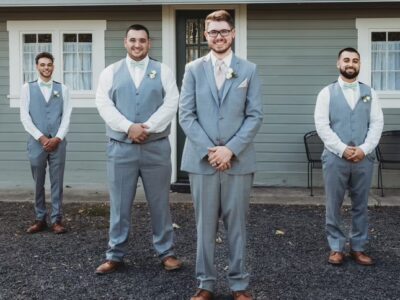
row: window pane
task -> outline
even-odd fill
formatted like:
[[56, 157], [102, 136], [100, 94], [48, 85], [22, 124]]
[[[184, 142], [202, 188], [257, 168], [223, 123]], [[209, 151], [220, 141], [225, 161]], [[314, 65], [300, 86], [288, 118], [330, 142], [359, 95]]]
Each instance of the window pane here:
[[24, 34], [23, 37], [24, 37], [23, 39], [25, 44], [28, 43], [36, 43], [37, 40], [36, 39], [37, 35], [36, 37], [36, 34]]
[[38, 53], [43, 52], [52, 52], [52, 34], [23, 34], [23, 40], [22, 51], [23, 49], [22, 58], [22, 76], [23, 82], [28, 82], [37, 79], [37, 74], [35, 66], [35, 58]]
[[400, 32], [375, 32], [371, 34], [371, 56], [372, 60], [371, 65], [372, 87], [378, 90], [400, 90], [399, 80], [400, 64]]
[[38, 42], [41, 43], [51, 43], [52, 41], [52, 39], [51, 34], [38, 34]]
[[388, 41], [400, 41], [400, 32], [389, 32], [388, 35]]
[[92, 34], [79, 34], [79, 42], [90, 42], [91, 44], [92, 40]]
[[386, 41], [386, 32], [372, 32], [371, 35], [371, 41]]
[[63, 34], [63, 59], [64, 83], [69, 86], [73, 90], [92, 90], [92, 34], [88, 34]]

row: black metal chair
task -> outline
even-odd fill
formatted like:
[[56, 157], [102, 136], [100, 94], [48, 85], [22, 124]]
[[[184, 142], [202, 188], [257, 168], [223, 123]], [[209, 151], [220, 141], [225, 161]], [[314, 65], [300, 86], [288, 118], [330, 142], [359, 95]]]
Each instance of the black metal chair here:
[[383, 169], [400, 170], [400, 130], [392, 130], [388, 131], [383, 132], [379, 143], [376, 149], [376, 153], [378, 162], [378, 189], [381, 189], [381, 196], [384, 197], [384, 192], [382, 171]]
[[324, 147], [323, 143], [316, 131], [310, 131], [304, 135], [304, 142], [308, 161], [307, 170], [307, 187], [310, 188], [310, 195], [313, 196], [313, 169], [317, 168], [322, 169], [321, 155], [323, 151]]

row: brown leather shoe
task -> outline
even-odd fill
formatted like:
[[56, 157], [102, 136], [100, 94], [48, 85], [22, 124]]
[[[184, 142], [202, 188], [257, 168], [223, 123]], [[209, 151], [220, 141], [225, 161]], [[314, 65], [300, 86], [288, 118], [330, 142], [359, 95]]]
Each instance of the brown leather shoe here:
[[182, 261], [173, 256], [167, 256], [169, 257], [165, 257], [162, 261], [162, 264], [165, 270], [170, 271], [180, 269], [182, 266]]
[[61, 234], [66, 232], [66, 230], [64, 226], [63, 226], [61, 222], [57, 222], [55, 223], [51, 226], [51, 230], [56, 234]]
[[96, 269], [95, 273], [99, 275], [102, 275], [114, 272], [115, 271], [122, 265], [122, 262], [107, 260], [106, 262], [102, 264]]
[[368, 266], [374, 265], [374, 262], [372, 258], [363, 252], [361, 251], [350, 251], [350, 256], [354, 259], [356, 263], [361, 265]]
[[26, 232], [31, 234], [36, 233], [42, 231], [47, 228], [47, 224], [46, 221], [42, 221], [36, 220], [34, 224], [29, 227]]
[[251, 294], [249, 292], [245, 291], [234, 291], [232, 292], [233, 298], [235, 300], [252, 300], [253, 298]]
[[328, 260], [328, 262], [333, 265], [339, 265], [343, 264], [345, 257], [344, 253], [343, 252], [331, 251]]
[[213, 298], [213, 293], [210, 292], [210, 291], [202, 289], [198, 289], [195, 294], [189, 299], [192, 300], [212, 300]]

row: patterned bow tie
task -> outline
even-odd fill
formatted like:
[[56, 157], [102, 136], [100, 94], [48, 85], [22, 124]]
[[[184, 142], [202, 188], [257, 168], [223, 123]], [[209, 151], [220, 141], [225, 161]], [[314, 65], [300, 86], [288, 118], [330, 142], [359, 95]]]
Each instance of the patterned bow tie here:
[[51, 88], [52, 84], [52, 82], [51, 81], [47, 82], [42, 81], [41, 83], [40, 81], [40, 86], [42, 87]]
[[145, 62], [143, 61], [138, 61], [140, 62], [134, 61], [132, 59], [131, 64], [131, 66], [134, 68], [138, 68], [142, 70], [143, 70], [145, 66]]
[[349, 83], [343, 83], [343, 88], [346, 89], [350, 89], [355, 90], [358, 86], [358, 82], [356, 81], [357, 82]]

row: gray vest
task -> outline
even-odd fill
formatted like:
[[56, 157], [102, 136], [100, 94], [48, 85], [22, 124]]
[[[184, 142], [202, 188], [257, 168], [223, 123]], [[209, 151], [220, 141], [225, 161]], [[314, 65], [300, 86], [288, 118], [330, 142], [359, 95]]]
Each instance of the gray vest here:
[[32, 82], [29, 82], [30, 102], [29, 107], [29, 113], [34, 124], [45, 136], [50, 137], [55, 137], [58, 131], [60, 126], [63, 113], [63, 105], [62, 86], [60, 83], [53, 81], [53, 87], [49, 101], [47, 103], [44, 97], [36, 80]]
[[343, 143], [350, 146], [358, 146], [364, 143], [368, 131], [370, 119], [371, 103], [372, 98], [371, 95], [371, 88], [363, 83], [359, 82], [360, 90], [360, 97], [353, 111], [348, 104], [340, 86], [338, 82], [335, 82], [329, 86], [330, 96], [329, 117], [332, 130], [337, 134]]
[[[165, 94], [162, 84], [161, 77], [161, 64], [151, 59], [149, 61], [148, 66], [140, 86], [136, 88], [128, 69], [125, 58], [115, 64], [114, 69], [113, 82], [112, 87], [109, 92], [109, 96], [114, 103], [117, 110], [129, 120], [134, 123], [143, 123], [149, 119], [163, 103], [163, 99]], [[113, 130], [106, 124], [106, 133], [109, 138], [126, 143], [132, 143], [125, 132], [119, 132]], [[145, 142], [147, 142], [163, 138], [168, 136], [170, 132], [170, 124], [165, 130], [159, 133], [152, 133]], [[153, 79], [148, 75], [154, 70], [156, 73]]]

